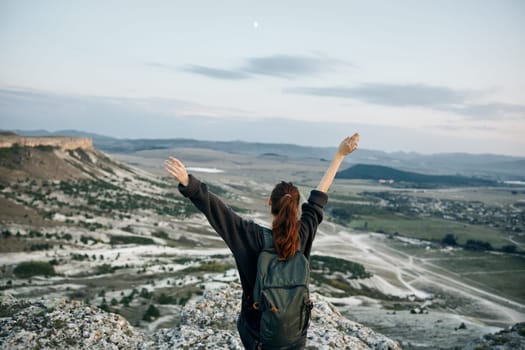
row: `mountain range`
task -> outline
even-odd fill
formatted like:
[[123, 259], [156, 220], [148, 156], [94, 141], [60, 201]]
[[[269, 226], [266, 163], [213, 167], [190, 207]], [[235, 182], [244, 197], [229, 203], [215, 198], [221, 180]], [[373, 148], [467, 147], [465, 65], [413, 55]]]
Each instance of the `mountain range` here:
[[[391, 167], [402, 170], [434, 175], [460, 175], [502, 181], [525, 181], [525, 158], [501, 155], [489, 154], [450, 153], [426, 154], [399, 152], [390, 153], [376, 150], [360, 149], [346, 160], [354, 164], [370, 164]], [[187, 148], [208, 149], [232, 153], [250, 155], [266, 155], [283, 156], [293, 158], [330, 160], [337, 149], [334, 147], [313, 147], [289, 144], [243, 142], [245, 141], [209, 141], [189, 139], [122, 139], [74, 130], [63, 130], [51, 132], [44, 130], [16, 130], [16, 134], [28, 136], [45, 135], [54, 136], [59, 135], [92, 138], [95, 147], [109, 153], [132, 153], [147, 150], [179, 148]]]

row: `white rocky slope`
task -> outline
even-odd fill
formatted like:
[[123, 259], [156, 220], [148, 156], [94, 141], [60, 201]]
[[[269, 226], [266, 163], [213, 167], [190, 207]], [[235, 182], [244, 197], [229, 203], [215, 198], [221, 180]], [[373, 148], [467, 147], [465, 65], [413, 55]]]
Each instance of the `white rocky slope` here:
[[[4, 296], [0, 303], [0, 349], [211, 349], [242, 349], [242, 344], [238, 336], [235, 324], [239, 310], [240, 286], [234, 282], [226, 287], [206, 290], [202, 297], [188, 301], [182, 310], [180, 327], [169, 329], [161, 329], [152, 334], [147, 334], [131, 325], [122, 317], [76, 301], [58, 300], [20, 300]], [[307, 349], [367, 349], [396, 350], [401, 348], [398, 343], [368, 328], [344, 318], [336, 309], [319, 294], [314, 294], [312, 298], [315, 304], [308, 335]]]

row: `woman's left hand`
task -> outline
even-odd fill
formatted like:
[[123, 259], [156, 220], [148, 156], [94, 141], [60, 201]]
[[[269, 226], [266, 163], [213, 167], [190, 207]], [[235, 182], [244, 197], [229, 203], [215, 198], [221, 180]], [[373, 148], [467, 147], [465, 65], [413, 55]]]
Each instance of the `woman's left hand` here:
[[189, 177], [186, 169], [183, 163], [179, 160], [175, 158], [169, 156], [169, 160], [164, 161], [164, 166], [166, 170], [180, 182], [183, 186], [187, 186], [189, 183]]
[[356, 133], [350, 137], [345, 138], [340, 144], [338, 150], [338, 154], [342, 156], [345, 156], [351, 153], [357, 149], [359, 141], [360, 135]]

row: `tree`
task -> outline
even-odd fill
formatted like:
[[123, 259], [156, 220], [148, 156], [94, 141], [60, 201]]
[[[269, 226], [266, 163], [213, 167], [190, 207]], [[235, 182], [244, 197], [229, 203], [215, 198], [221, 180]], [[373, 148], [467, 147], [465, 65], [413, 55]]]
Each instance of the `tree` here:
[[152, 304], [151, 304], [146, 311], [142, 319], [146, 321], [151, 321], [152, 319], [160, 316], [160, 311]]
[[448, 246], [457, 246], [457, 238], [451, 233], [449, 233], [445, 235], [441, 241], [442, 244]]

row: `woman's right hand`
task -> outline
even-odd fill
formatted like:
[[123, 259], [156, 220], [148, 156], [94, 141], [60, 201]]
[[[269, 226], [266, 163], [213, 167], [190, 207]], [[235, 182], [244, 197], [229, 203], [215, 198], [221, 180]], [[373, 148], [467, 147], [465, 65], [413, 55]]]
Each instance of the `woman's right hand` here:
[[179, 160], [175, 158], [171, 157], [169, 157], [169, 159], [164, 162], [164, 166], [167, 171], [179, 181], [179, 183], [183, 185], [183, 186], [187, 186], [189, 183], [189, 176], [185, 167], [183, 163]]
[[338, 154], [342, 156], [345, 156], [351, 153], [357, 149], [359, 140], [360, 137], [358, 133], [356, 133], [350, 137], [345, 138], [340, 144], [338, 150]]

